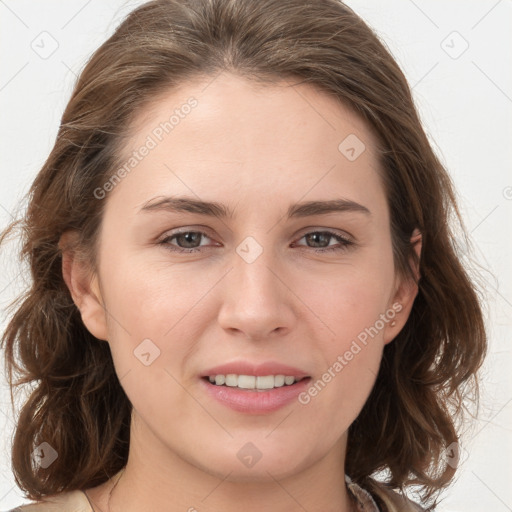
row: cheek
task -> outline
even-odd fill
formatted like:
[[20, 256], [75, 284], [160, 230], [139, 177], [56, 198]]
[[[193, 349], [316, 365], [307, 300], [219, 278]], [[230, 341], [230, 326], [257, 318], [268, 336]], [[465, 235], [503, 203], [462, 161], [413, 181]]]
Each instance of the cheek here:
[[187, 361], [194, 349], [194, 340], [200, 336], [191, 330], [200, 326], [189, 320], [190, 309], [205, 292], [199, 286], [191, 288], [180, 283], [180, 279], [172, 280], [167, 276], [154, 272], [148, 266], [120, 264], [105, 273], [108, 292], [105, 299], [109, 312], [108, 330], [110, 347], [117, 375], [134, 409], [146, 419], [159, 418], [164, 425], [179, 423], [179, 411], [187, 411], [190, 406], [180, 384], [184, 383]]
[[[300, 416], [307, 418], [315, 418], [315, 422], [305, 425], [315, 433], [325, 448], [331, 445], [342, 433], [347, 431], [350, 426], [358, 416], [367, 400], [375, 382], [381, 356], [381, 349], [376, 342], [373, 346], [364, 347], [359, 343], [359, 347], [353, 346], [346, 351], [340, 350], [338, 355], [333, 354], [331, 363], [326, 367], [324, 372], [311, 381], [307, 389], [299, 395], [298, 400], [302, 410]], [[331, 425], [327, 430], [324, 425]], [[349, 360], [347, 353], [351, 354]]]
[[345, 269], [322, 281], [320, 286], [312, 287], [313, 282], [305, 283], [300, 295], [306, 297], [308, 306], [318, 319], [316, 323], [326, 334], [315, 336], [317, 346], [313, 349], [320, 355], [321, 367], [320, 372], [300, 399], [301, 404], [310, 410], [310, 414], [316, 417], [322, 417], [327, 421], [335, 421], [337, 425], [347, 428], [359, 413], [370, 393], [378, 373], [384, 345], [383, 338], [386, 327], [396, 314], [389, 304], [393, 282], [393, 275], [392, 257], [384, 262], [382, 257], [377, 266], [373, 260], [357, 268]]
[[[105, 283], [105, 301], [112, 311], [127, 330], [159, 338], [165, 337], [181, 317], [191, 308], [208, 284], [209, 279], [204, 279], [201, 273], [189, 271], [182, 266], [165, 259], [165, 255], [156, 258], [151, 253], [149, 258], [135, 250], [132, 253], [116, 260], [106, 258], [102, 267], [102, 279]], [[105, 253], [109, 250], [106, 246]], [[113, 328], [119, 327], [113, 324]]]
[[343, 348], [343, 344], [348, 340], [355, 338], [366, 329], [372, 327], [389, 307], [389, 300], [392, 295], [394, 275], [392, 258], [379, 258], [377, 262], [372, 258], [365, 258], [355, 264], [347, 265], [339, 265], [322, 274], [311, 274], [306, 277], [293, 280], [294, 291], [304, 302], [308, 307], [312, 315], [318, 317], [318, 325], [325, 331], [330, 347], [340, 344], [339, 348]]
[[337, 427], [324, 439], [325, 443], [334, 442], [335, 435], [345, 431], [359, 414], [371, 391], [378, 373], [384, 345], [383, 340], [386, 312], [385, 302], [374, 286], [361, 287], [359, 281], [350, 285], [346, 282], [335, 289], [330, 290], [311, 298], [317, 302], [313, 305], [326, 326], [327, 335], [315, 337], [317, 347], [307, 349], [318, 355], [318, 372], [311, 381], [309, 386], [299, 398], [299, 402], [307, 415]]
[[[120, 378], [130, 373], [131, 377], [143, 378], [148, 385], [151, 383], [147, 378], [162, 380], [164, 376], [158, 376], [156, 369], [164, 369], [163, 361], [169, 358], [169, 341], [172, 337], [174, 326], [184, 314], [187, 301], [179, 290], [183, 289], [179, 282], [171, 283], [167, 277], [155, 270], [155, 266], [129, 256], [113, 258], [106, 255], [117, 253], [106, 244], [101, 270], [102, 292], [106, 308], [109, 342], [117, 372]], [[180, 360], [180, 343], [172, 347], [174, 360]]]

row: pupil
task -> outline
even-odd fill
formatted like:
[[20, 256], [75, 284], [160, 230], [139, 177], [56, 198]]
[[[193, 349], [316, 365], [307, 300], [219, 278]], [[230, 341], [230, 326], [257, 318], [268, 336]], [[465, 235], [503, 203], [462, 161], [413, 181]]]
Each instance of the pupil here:
[[196, 238], [196, 239], [202, 235], [199, 233], [187, 233], [180, 236], [184, 239], [185, 239], [185, 244], [194, 243], [194, 238]]
[[307, 235], [310, 237], [310, 241], [312, 237], [313, 238], [317, 240], [313, 240], [313, 243], [318, 243], [318, 238], [320, 237], [324, 237], [324, 242], [326, 237], [328, 238], [330, 235], [323, 233], [314, 233], [310, 235]]

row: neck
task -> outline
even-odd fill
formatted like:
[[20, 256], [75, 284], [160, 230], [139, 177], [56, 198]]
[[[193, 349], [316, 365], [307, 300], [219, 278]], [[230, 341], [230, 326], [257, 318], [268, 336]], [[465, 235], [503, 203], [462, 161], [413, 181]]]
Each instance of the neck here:
[[[119, 476], [104, 484], [103, 493], [90, 492], [94, 504], [106, 512], [133, 512], [141, 510], [165, 510], [169, 512], [212, 512], [220, 510], [227, 512], [254, 512], [266, 509], [276, 512], [295, 512], [299, 509], [312, 510], [335, 510], [339, 512], [348, 512], [352, 510], [349, 494], [345, 485], [344, 474], [345, 436], [321, 459], [313, 462], [301, 471], [277, 478], [269, 472], [253, 480], [242, 480], [234, 474], [216, 475], [187, 461], [161, 444], [141, 421], [135, 429], [132, 421], [129, 458], [126, 467]], [[110, 504], [107, 496], [111, 490]]]

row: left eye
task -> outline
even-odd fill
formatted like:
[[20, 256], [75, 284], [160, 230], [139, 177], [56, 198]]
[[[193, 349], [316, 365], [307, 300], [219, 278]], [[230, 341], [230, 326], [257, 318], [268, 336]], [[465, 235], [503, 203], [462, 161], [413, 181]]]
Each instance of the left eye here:
[[313, 243], [322, 245], [323, 241], [329, 241], [330, 239], [334, 239], [338, 242], [338, 246], [330, 246], [330, 243], [326, 246], [318, 248], [310, 247], [317, 252], [340, 251], [345, 250], [351, 245], [353, 245], [353, 242], [347, 238], [338, 234], [328, 231], [316, 231], [305, 234], [301, 239], [304, 238]]
[[[353, 245], [354, 242], [343, 236], [329, 231], [313, 231], [302, 236], [299, 240], [306, 239], [308, 243], [319, 244], [319, 247], [308, 247], [316, 252], [341, 251], [346, 250], [348, 246]], [[197, 245], [201, 240], [202, 237], [210, 238], [204, 232], [196, 231], [185, 231], [169, 235], [159, 243], [165, 246], [170, 250], [175, 252], [184, 253], [199, 252], [201, 245]], [[332, 246], [328, 243], [330, 239], [334, 239], [339, 243]], [[177, 245], [170, 242], [176, 239]], [[327, 245], [323, 244], [327, 241]]]

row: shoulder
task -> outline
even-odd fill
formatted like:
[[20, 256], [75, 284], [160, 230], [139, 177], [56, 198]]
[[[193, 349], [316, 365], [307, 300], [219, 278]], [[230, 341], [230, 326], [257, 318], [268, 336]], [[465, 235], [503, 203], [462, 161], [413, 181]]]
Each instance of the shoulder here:
[[372, 494], [385, 506], [387, 511], [392, 512], [423, 512], [426, 510], [418, 504], [412, 501], [401, 494], [382, 484], [375, 484], [371, 490]]
[[41, 501], [26, 505], [23, 505], [6, 512], [93, 512], [89, 501], [84, 493], [78, 490], [74, 490], [46, 497]]
[[362, 512], [377, 512], [381, 511], [388, 512], [426, 512], [423, 508], [388, 486], [371, 478], [367, 480], [363, 487], [354, 482], [348, 475], [344, 476], [349, 490], [358, 502], [358, 509]]

